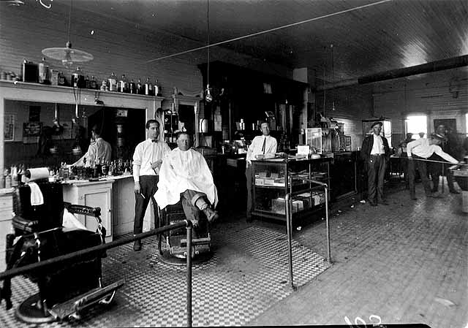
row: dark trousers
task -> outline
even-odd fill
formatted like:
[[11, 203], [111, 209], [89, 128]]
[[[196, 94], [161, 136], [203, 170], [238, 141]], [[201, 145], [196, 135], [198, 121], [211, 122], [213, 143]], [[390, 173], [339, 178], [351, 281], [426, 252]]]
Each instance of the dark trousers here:
[[408, 154], [404, 153], [400, 155], [400, 162], [401, 172], [403, 173], [405, 182], [406, 182], [406, 187], [408, 188], [409, 183], [408, 174], [408, 160], [407, 155]]
[[429, 196], [431, 193], [431, 184], [427, 172], [427, 165], [424, 158], [422, 158], [413, 154], [412, 156], [412, 160], [408, 159], [408, 170], [409, 186], [410, 194], [411, 198], [415, 198], [415, 167], [417, 167], [423, 184], [426, 196]]
[[195, 196], [203, 197], [205, 198], [205, 202], [208, 203], [208, 200], [206, 200], [206, 194], [196, 191], [188, 189], [185, 192], [181, 193], [182, 199], [181, 198], [182, 205], [186, 219], [190, 220], [195, 226], [199, 224], [198, 223], [200, 215], [200, 210], [192, 201]]
[[252, 197], [252, 181], [254, 172], [253, 171], [253, 167], [254, 166], [250, 165], [248, 167], [246, 166], [245, 176], [246, 176], [247, 197], [247, 208], [246, 213], [247, 219], [251, 217], [253, 202]]
[[[431, 179], [433, 184], [432, 191], [436, 192], [438, 191], [439, 181], [441, 175], [445, 175], [447, 179], [448, 186], [450, 191], [455, 191], [454, 182], [452, 171], [448, 169], [452, 164], [448, 163], [430, 163], [429, 166], [429, 172], [431, 176]], [[443, 161], [443, 159], [438, 156], [434, 160]]]
[[144, 216], [150, 199], [152, 200], [155, 219], [155, 225], [157, 228], [158, 216], [158, 210], [156, 200], [154, 199], [154, 195], [157, 190], [157, 185], [159, 181], [159, 176], [145, 175], [147, 176], [140, 176], [140, 190], [141, 194], [135, 194], [135, 207], [134, 230], [134, 235], [142, 232]]
[[380, 200], [384, 200], [383, 191], [384, 180], [386, 168], [386, 160], [384, 155], [375, 156], [371, 154], [367, 162], [368, 186], [368, 199], [372, 201]]

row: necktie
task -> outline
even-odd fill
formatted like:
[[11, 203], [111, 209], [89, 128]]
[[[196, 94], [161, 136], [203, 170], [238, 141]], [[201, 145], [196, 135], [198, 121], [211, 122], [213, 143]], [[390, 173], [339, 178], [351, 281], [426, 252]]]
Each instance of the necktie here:
[[262, 149], [262, 153], [265, 154], [266, 141], [266, 137], [265, 136], [263, 143]]

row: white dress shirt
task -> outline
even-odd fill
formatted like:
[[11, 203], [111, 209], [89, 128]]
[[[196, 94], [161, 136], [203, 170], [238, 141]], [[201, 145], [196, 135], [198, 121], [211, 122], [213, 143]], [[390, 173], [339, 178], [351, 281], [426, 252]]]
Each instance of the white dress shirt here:
[[373, 155], [381, 154], [385, 154], [385, 151], [383, 141], [381, 136], [379, 135], [373, 134], [373, 146], [370, 154]]
[[[106, 163], [111, 161], [111, 157], [112, 147], [108, 142], [103, 139], [99, 137], [94, 141], [91, 142], [89, 146], [88, 151], [76, 162], [72, 165], [79, 166], [84, 166], [89, 167], [97, 163], [101, 164]], [[84, 159], [86, 159], [86, 164], [84, 164]]]
[[155, 143], [152, 139], [148, 138], [148, 139], [140, 143], [136, 146], [135, 151], [133, 157], [133, 171], [134, 181], [138, 183], [140, 175], [155, 175], [159, 174], [159, 169], [153, 170], [151, 166], [155, 161], [162, 160], [171, 150], [170, 148], [165, 142], [157, 140]]
[[456, 159], [451, 156], [443, 151], [441, 147], [437, 145], [429, 145], [429, 139], [425, 138], [420, 138], [407, 144], [407, 156], [411, 158], [412, 154], [426, 159], [430, 157], [434, 153], [435, 153], [447, 161], [455, 164], [460, 163]]
[[[248, 163], [251, 163], [251, 160], [254, 160], [256, 155], [265, 154], [275, 154], [277, 150], [277, 141], [274, 137], [261, 135], [262, 136], [256, 136], [253, 140], [251, 144], [248, 149], [246, 159]], [[265, 141], [265, 147], [263, 151], [263, 145]]]

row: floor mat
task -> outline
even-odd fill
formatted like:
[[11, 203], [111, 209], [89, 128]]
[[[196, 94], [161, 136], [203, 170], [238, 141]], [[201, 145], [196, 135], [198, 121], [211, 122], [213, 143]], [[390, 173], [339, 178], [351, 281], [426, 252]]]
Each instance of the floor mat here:
[[[212, 234], [214, 255], [209, 261], [193, 266], [192, 321], [193, 326], [239, 326], [244, 325], [270, 307], [293, 292], [289, 282], [287, 238], [285, 234], [258, 226], [239, 227], [227, 225]], [[96, 306], [84, 313], [81, 319], [42, 325], [49, 327], [104, 327], [187, 326], [186, 301], [186, 268], [162, 261], [158, 255], [156, 236], [144, 240], [143, 251], [133, 252], [131, 243], [108, 251], [108, 257], [103, 260], [103, 284], [107, 285], [118, 279], [125, 279], [126, 283], [118, 292], [112, 304], [105, 306]], [[299, 287], [307, 283], [330, 266], [323, 258], [297, 242], [293, 240], [293, 256], [294, 282]], [[36, 285], [21, 277], [15, 277], [12, 282], [13, 300], [15, 306], [37, 291]], [[5, 327], [28, 327], [33, 325], [23, 324], [15, 319], [13, 310], [5, 311], [3, 303], [0, 312], [0, 326]]]

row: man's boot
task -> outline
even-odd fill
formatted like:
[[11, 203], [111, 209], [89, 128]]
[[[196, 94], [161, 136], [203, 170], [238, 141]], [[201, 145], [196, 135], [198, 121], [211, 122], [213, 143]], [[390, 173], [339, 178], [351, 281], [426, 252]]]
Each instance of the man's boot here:
[[207, 218], [208, 222], [212, 223], [219, 218], [218, 212], [214, 210], [209, 207], [208, 207], [203, 210]]
[[136, 251], [140, 251], [142, 247], [142, 245], [141, 240], [136, 240], [134, 243], [133, 250]]
[[204, 197], [198, 197], [198, 198], [194, 200], [194, 205], [198, 208], [204, 212], [207, 218], [208, 222], [212, 223], [213, 222], [219, 217], [218, 212], [212, 209], [211, 209], [209, 204], [205, 201]]

